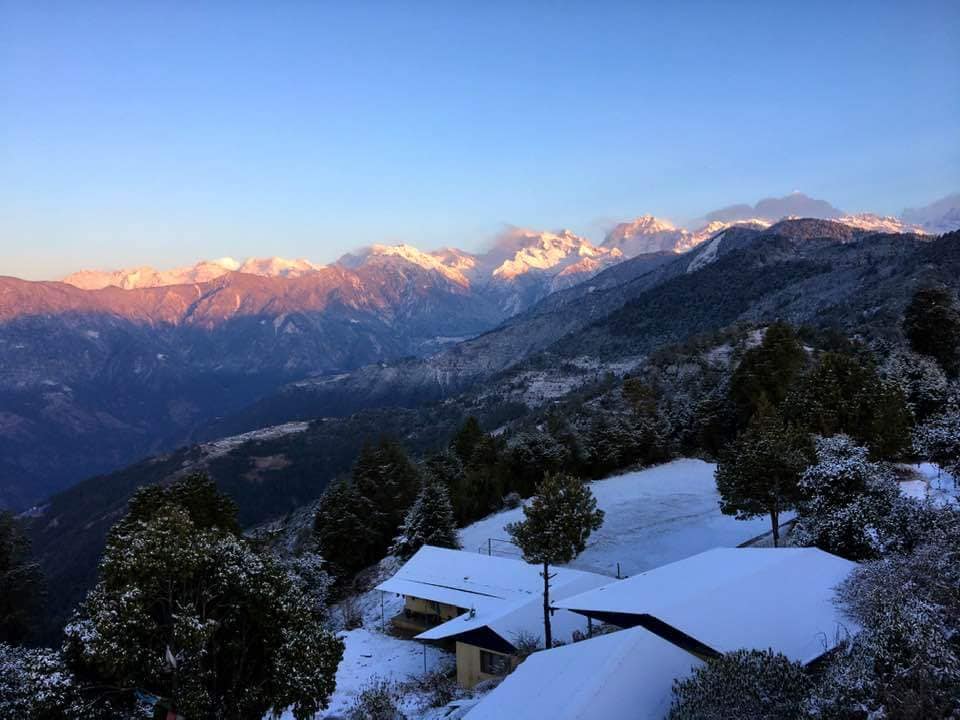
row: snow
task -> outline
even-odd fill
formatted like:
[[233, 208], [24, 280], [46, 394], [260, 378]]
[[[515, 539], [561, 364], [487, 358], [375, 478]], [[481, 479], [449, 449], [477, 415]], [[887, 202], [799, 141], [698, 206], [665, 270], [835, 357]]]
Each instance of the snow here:
[[613, 614], [654, 617], [722, 654], [741, 648], [763, 649], [772, 648], [799, 662], [810, 663], [860, 628], [834, 604], [835, 588], [857, 567], [855, 563], [814, 548], [718, 548], [582, 594], [556, 602], [557, 606], [595, 614]]
[[[542, 637], [543, 628], [542, 607], [543, 582], [540, 567], [519, 560], [427, 546], [420, 549], [394, 576], [377, 586], [380, 591], [411, 596], [464, 608], [466, 612], [417, 636], [420, 640], [436, 640], [453, 637], [481, 627], [488, 627], [510, 644], [522, 632]], [[609, 583], [611, 577], [562, 568], [557, 568], [551, 581], [551, 594], [554, 599], [570, 596]], [[568, 612], [556, 613], [554, 627], [556, 639], [567, 641], [575, 630], [586, 631], [586, 620]]]
[[900, 482], [901, 494], [920, 500], [928, 499], [938, 505], [960, 504], [960, 487], [956, 478], [942, 470], [935, 464], [927, 462], [916, 465], [905, 465], [899, 466], [910, 473], [911, 479]]
[[470, 712], [468, 720], [591, 720], [596, 717], [608, 720], [661, 720], [671, 704], [673, 679], [688, 676], [702, 661], [642, 628], [618, 632], [532, 655]]
[[716, 235], [706, 246], [702, 251], [698, 253], [690, 263], [686, 271], [688, 273], [692, 273], [715, 261], [718, 256], [719, 247], [725, 234], [725, 230]]
[[[662, 465], [593, 482], [591, 488], [600, 508], [606, 512], [603, 526], [591, 536], [587, 549], [567, 567], [608, 575], [616, 575], [619, 562], [621, 574], [631, 575], [678, 560], [715, 547], [732, 547], [770, 530], [768, 518], [741, 521], [721, 514], [714, 478], [715, 465], [694, 459], [681, 459]], [[522, 519], [522, 509], [517, 508], [492, 515], [461, 530], [461, 541], [465, 550], [487, 553], [488, 539], [504, 540], [508, 537], [504, 525]], [[494, 553], [519, 555], [519, 551], [506, 543], [493, 543]]]

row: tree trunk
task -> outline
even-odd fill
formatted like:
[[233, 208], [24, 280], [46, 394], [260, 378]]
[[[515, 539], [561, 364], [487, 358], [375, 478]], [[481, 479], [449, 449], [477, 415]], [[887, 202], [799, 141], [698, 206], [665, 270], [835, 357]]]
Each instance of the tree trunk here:
[[779, 514], [777, 510], [771, 510], [770, 514], [772, 526], [772, 534], [774, 546], [775, 548], [779, 547]]
[[545, 637], [545, 648], [548, 649], [552, 648], [552, 634], [549, 604], [549, 566], [547, 561], [544, 561], [543, 566], [544, 589], [543, 596], [544, 623]]

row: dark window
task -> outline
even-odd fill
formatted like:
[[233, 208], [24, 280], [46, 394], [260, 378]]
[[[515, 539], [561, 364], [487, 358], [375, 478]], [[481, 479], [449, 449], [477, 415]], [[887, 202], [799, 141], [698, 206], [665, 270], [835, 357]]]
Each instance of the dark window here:
[[510, 659], [506, 656], [481, 650], [480, 657], [481, 672], [490, 675], [504, 676], [508, 674], [510, 669]]

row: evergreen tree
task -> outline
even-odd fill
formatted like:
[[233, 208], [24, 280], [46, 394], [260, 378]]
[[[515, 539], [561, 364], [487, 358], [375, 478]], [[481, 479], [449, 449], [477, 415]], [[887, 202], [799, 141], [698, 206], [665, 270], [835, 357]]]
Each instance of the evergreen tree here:
[[806, 365], [806, 354], [792, 326], [782, 322], [775, 322], [767, 328], [761, 344], [746, 351], [730, 380], [730, 397], [736, 412], [738, 427], [744, 428], [761, 407], [777, 407], [783, 402], [792, 383]]
[[64, 648], [70, 669], [88, 685], [134, 702], [134, 688], [164, 698], [171, 707], [189, 718], [261, 720], [268, 711], [290, 707], [298, 720], [305, 720], [327, 706], [344, 643], [324, 629], [311, 604], [281, 565], [259, 553], [234, 531], [235, 519], [225, 517], [227, 528], [213, 522], [227, 504], [214, 501], [203, 491], [201, 506], [219, 511], [193, 514], [199, 483], [187, 483], [167, 489], [142, 491], [130, 505], [134, 511], [112, 528], [99, 568], [101, 577], [66, 630]]
[[906, 309], [903, 324], [903, 330], [915, 352], [934, 358], [951, 377], [956, 377], [960, 366], [960, 311], [958, 311], [954, 294], [945, 288], [935, 287], [926, 287], [916, 291]]
[[463, 464], [458, 456], [452, 451], [446, 450], [429, 456], [422, 464], [421, 474], [425, 481], [432, 481], [441, 483], [447, 490], [458, 527], [468, 524], [474, 517], [471, 513], [473, 502], [467, 483], [467, 478]]
[[798, 508], [798, 522], [791, 540], [798, 545], [813, 546], [852, 560], [862, 560], [877, 557], [880, 552], [880, 529], [899, 495], [899, 487], [889, 468], [882, 464], [869, 461], [867, 449], [857, 445], [845, 434], [827, 438], [818, 438], [816, 442], [816, 462], [804, 471], [800, 484], [804, 497]]
[[29, 638], [35, 628], [35, 619], [43, 598], [43, 580], [38, 565], [32, 561], [29, 541], [22, 532], [15, 517], [11, 513], [0, 511], [0, 643], [21, 644]]
[[798, 380], [790, 391], [782, 411], [787, 419], [812, 434], [827, 436], [843, 433], [870, 447], [873, 457], [894, 459], [903, 454], [909, 447], [912, 416], [903, 394], [897, 385], [881, 378], [872, 364], [853, 355], [829, 352], [821, 355], [812, 369]]
[[784, 422], [774, 409], [761, 409], [746, 430], [721, 457], [716, 470], [716, 480], [721, 499], [721, 511], [738, 519], [749, 519], [766, 515], [770, 516], [774, 545], [779, 545], [779, 516], [783, 512], [794, 508], [801, 495], [799, 484], [801, 473], [808, 463], [809, 448], [806, 438]]
[[384, 556], [420, 487], [419, 472], [398, 442], [383, 438], [375, 445], [369, 443], [364, 446], [352, 471], [352, 484], [362, 501], [361, 512], [373, 531], [376, 540], [370, 550], [373, 561]]
[[708, 661], [694, 670], [690, 677], [674, 682], [674, 699], [667, 720], [793, 720], [804, 716], [803, 705], [812, 684], [802, 665], [770, 650], [738, 650]]
[[908, 350], [895, 350], [888, 355], [880, 370], [882, 377], [897, 387], [907, 402], [917, 421], [922, 421], [931, 415], [942, 409], [948, 388], [948, 381], [943, 371], [934, 359]]
[[451, 448], [465, 465], [469, 463], [473, 455], [475, 449], [478, 443], [484, 435], [484, 433], [477, 419], [473, 416], [469, 416], [457, 432], [451, 442]]
[[547, 473], [537, 489], [537, 493], [524, 508], [524, 520], [510, 524], [505, 528], [512, 539], [522, 551], [525, 562], [541, 564], [544, 583], [543, 604], [545, 639], [545, 648], [553, 647], [549, 605], [550, 565], [568, 563], [584, 550], [589, 536], [602, 525], [604, 513], [599, 509], [591, 491], [579, 478], [563, 473], [551, 474]]
[[539, 431], [518, 433], [509, 447], [508, 459], [512, 490], [517, 492], [525, 498], [531, 495], [540, 479], [548, 472], [556, 472], [567, 465], [570, 457], [568, 450], [547, 433]]
[[420, 492], [409, 511], [390, 552], [404, 559], [411, 557], [418, 550], [425, 545], [437, 547], [457, 549], [461, 547], [452, 508], [446, 486], [429, 476], [424, 482]]
[[350, 482], [344, 479], [330, 485], [321, 498], [314, 522], [314, 531], [319, 552], [331, 564], [331, 572], [340, 580], [345, 580], [377, 560], [376, 553], [380, 538], [370, 523], [368, 505]]
[[946, 412], [930, 418], [915, 430], [913, 441], [914, 452], [921, 458], [935, 463], [942, 469], [960, 480], [960, 411], [949, 408]]

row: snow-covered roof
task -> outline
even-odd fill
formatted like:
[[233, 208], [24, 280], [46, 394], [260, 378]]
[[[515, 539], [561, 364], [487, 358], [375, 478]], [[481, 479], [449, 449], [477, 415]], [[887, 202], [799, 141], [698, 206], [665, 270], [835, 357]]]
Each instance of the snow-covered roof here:
[[841, 612], [834, 602], [834, 589], [856, 567], [855, 563], [814, 548], [763, 549], [753, 548], [717, 548], [578, 595], [557, 600], [554, 606], [600, 617], [650, 616], [722, 654], [740, 648], [774, 649], [797, 661], [809, 663], [834, 647], [839, 640], [858, 631], [858, 626]]
[[[376, 587], [381, 590], [461, 607], [466, 612], [417, 636], [418, 640], [435, 640], [452, 637], [487, 626], [511, 645], [520, 631], [542, 636], [542, 600], [543, 584], [540, 567], [518, 560], [469, 552], [424, 546], [389, 579]], [[561, 599], [604, 585], [611, 580], [607, 576], [564, 568], [551, 568], [551, 598]], [[553, 614], [552, 628], [557, 639], [569, 639], [575, 629], [585, 629], [584, 619], [569, 611], [558, 611]]]
[[467, 720], [590, 720], [597, 718], [608, 720], [662, 720], [671, 705], [673, 679], [687, 677], [702, 661], [643, 628], [632, 628], [531, 655], [468, 714]]

